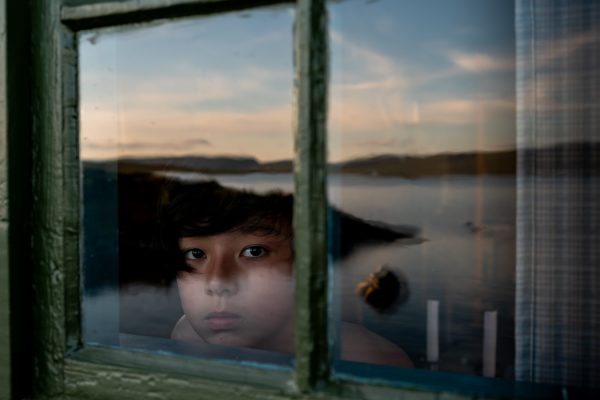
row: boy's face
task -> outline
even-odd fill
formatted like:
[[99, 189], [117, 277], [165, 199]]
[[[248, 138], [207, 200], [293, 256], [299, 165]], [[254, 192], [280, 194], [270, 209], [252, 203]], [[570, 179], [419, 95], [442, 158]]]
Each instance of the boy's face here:
[[293, 340], [292, 334], [294, 285], [292, 275], [293, 254], [290, 240], [282, 236], [234, 232], [228, 232], [209, 236], [185, 237], [179, 240], [179, 247], [184, 255], [186, 263], [193, 271], [189, 272], [183, 271], [178, 274], [177, 281], [184, 313], [197, 334], [208, 343], [235, 346], [250, 347], [280, 351], [291, 351]]

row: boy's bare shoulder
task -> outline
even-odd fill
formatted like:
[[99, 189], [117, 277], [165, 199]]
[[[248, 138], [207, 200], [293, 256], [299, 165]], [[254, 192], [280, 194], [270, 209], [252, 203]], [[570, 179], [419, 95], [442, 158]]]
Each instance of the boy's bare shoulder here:
[[375, 364], [379, 364], [395, 366], [413, 369], [414, 365], [406, 353], [399, 347], [390, 341], [358, 324], [342, 322], [342, 359], [348, 361], [352, 361]]
[[[413, 368], [414, 366], [411, 360], [403, 350], [395, 344], [360, 325], [346, 322], [342, 322], [342, 360], [395, 366], [407, 368]], [[171, 339], [186, 341], [192, 341], [204, 343], [202, 339], [195, 331], [184, 314], [176, 324], [171, 333]]]
[[171, 333], [171, 339], [186, 341], [203, 341], [201, 337], [196, 333], [184, 314], [177, 322], [173, 329]]

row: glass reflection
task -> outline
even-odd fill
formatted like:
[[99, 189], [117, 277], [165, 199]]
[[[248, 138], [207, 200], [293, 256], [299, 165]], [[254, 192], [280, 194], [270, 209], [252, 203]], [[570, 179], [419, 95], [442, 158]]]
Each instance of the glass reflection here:
[[197, 355], [290, 364], [293, 336], [291, 327], [293, 286], [291, 281], [292, 141], [291, 125], [292, 63], [292, 12], [289, 5], [121, 30], [100, 30], [80, 35], [80, 136], [83, 171], [83, 197], [84, 331], [86, 343], [108, 344]]
[[[514, 371], [515, 225], [515, 129], [514, 2], [463, 0], [442, 3], [433, 1], [413, 2], [349, 0], [329, 2], [332, 63], [329, 132], [329, 198], [336, 207], [365, 221], [372, 231], [354, 231], [343, 221], [332, 217], [332, 251], [334, 274], [334, 309], [338, 314], [337, 358], [346, 361], [362, 361], [348, 356], [345, 348], [356, 347], [355, 352], [376, 354], [378, 342], [407, 354], [410, 363], [398, 356], [395, 360], [373, 357], [369, 363], [443, 370], [477, 375], [513, 377]], [[376, 342], [353, 342], [345, 332], [347, 326], [368, 330]]]

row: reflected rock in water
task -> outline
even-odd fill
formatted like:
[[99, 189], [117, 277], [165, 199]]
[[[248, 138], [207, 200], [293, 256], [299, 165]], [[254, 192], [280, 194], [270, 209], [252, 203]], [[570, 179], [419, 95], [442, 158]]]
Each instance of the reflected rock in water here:
[[347, 213], [330, 206], [330, 219], [329, 224], [331, 231], [330, 237], [332, 256], [335, 259], [344, 259], [359, 247], [369, 245], [384, 243], [391, 243], [400, 241], [404, 244], [420, 244], [423, 240], [418, 237], [419, 229], [413, 226], [405, 225], [394, 225], [382, 222], [363, 219]]
[[472, 233], [478, 233], [480, 232], [482, 228], [481, 227], [476, 225], [472, 222], [470, 221], [468, 221], [464, 223], [464, 226]]
[[392, 311], [398, 306], [403, 303], [408, 299], [410, 291], [408, 282], [403, 275], [399, 276], [384, 265], [379, 267], [375, 272], [371, 273], [367, 279], [356, 284], [356, 291], [364, 300], [368, 304], [376, 310], [380, 312], [388, 312]]

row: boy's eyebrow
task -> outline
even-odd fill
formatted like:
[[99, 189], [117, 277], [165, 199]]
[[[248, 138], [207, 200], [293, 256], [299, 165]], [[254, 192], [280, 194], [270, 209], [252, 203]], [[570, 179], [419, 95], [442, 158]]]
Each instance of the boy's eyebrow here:
[[[265, 234], [245, 233], [244, 231], [243, 236], [252, 236], [251, 241], [256, 241], [258, 245], [263, 244], [276, 246], [281, 245], [288, 245], [293, 248], [293, 242], [292, 238], [282, 234]], [[209, 237], [216, 236], [220, 234], [214, 234], [212, 235], [200, 235], [181, 237], [178, 240], [178, 247], [181, 249], [190, 249], [199, 245], [198, 241], [201, 241]]]

